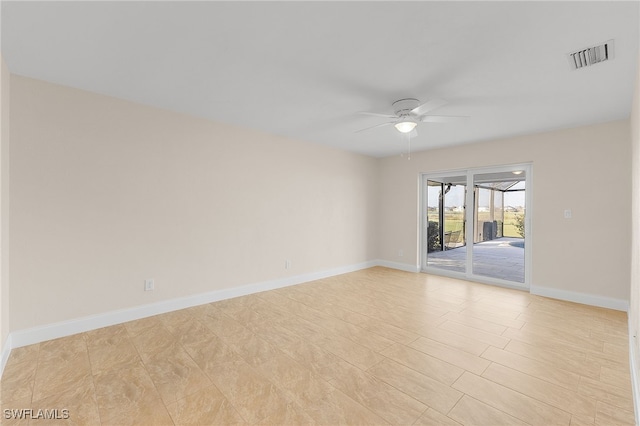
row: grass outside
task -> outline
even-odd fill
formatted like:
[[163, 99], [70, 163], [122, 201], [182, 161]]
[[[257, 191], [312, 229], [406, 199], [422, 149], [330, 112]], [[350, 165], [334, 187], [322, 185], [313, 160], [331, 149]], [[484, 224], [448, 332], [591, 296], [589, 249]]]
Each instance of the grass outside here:
[[[524, 213], [518, 212], [505, 212], [504, 215], [503, 236], [506, 237], [523, 238], [517, 233], [516, 222], [516, 217]], [[464, 215], [463, 212], [445, 212], [445, 232], [452, 232], [464, 229], [463, 228], [463, 219]], [[438, 222], [438, 215], [437, 211], [428, 211], [428, 220]], [[480, 222], [488, 221], [489, 217], [489, 213], [482, 212], [477, 216]]]

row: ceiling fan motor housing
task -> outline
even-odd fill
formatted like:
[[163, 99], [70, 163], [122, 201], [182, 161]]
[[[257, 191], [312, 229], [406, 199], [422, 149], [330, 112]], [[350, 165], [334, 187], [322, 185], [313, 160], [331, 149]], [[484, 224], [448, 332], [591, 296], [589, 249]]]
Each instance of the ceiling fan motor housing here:
[[411, 111], [420, 105], [419, 100], [412, 98], [403, 99], [393, 102], [393, 106], [395, 114], [400, 117], [411, 115]]

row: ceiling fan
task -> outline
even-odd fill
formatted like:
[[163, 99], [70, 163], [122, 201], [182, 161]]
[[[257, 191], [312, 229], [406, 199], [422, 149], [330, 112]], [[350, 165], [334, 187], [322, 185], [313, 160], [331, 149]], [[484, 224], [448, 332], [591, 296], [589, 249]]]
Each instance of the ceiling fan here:
[[440, 99], [433, 99], [421, 104], [418, 99], [410, 98], [396, 100], [392, 105], [394, 111], [394, 115], [369, 112], [360, 112], [360, 114], [392, 119], [393, 120], [356, 131], [361, 132], [375, 128], [392, 125], [401, 133], [410, 133], [417, 134], [416, 127], [418, 123], [445, 123], [462, 121], [470, 117], [464, 116], [453, 116], [433, 115], [427, 114], [428, 112], [444, 106], [447, 102]]

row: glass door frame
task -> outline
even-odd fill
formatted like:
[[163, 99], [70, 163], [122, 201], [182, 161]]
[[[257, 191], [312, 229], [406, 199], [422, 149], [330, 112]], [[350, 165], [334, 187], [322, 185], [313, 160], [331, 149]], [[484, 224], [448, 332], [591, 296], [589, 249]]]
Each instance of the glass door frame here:
[[[455, 173], [447, 173], [429, 174], [427, 179], [423, 173], [422, 185], [424, 185], [424, 189], [422, 201], [424, 213], [421, 217], [423, 221], [423, 231], [428, 234], [428, 230], [429, 220], [428, 216], [429, 202], [429, 187], [435, 187], [428, 182], [439, 183], [442, 187], [447, 182], [451, 182], [451, 186], [458, 186], [463, 185], [465, 193], [463, 201], [465, 211], [462, 224], [462, 229], [464, 232], [462, 239], [464, 243], [463, 247], [467, 245], [467, 218], [466, 213], [468, 188], [467, 187], [467, 178], [466, 173], [461, 173], [457, 174]], [[447, 251], [447, 243], [444, 238], [446, 233], [446, 212], [443, 210], [446, 203], [447, 191], [441, 193], [442, 199], [438, 198], [438, 211], [439, 215], [438, 226], [440, 251]], [[428, 265], [429, 248], [427, 244], [422, 255], [422, 265]], [[462, 264], [466, 272], [466, 258]]]
[[[505, 287], [521, 289], [529, 289], [532, 281], [532, 249], [533, 245], [532, 228], [533, 205], [532, 201], [533, 185], [533, 165], [529, 163], [518, 163], [509, 165], [475, 168], [449, 170], [430, 173], [426, 172], [420, 174], [420, 223], [419, 248], [421, 267], [422, 272], [462, 279]], [[525, 178], [525, 226], [524, 283], [480, 275], [473, 274], [473, 254], [475, 223], [474, 175], [507, 172], [515, 172], [524, 170]], [[427, 265], [428, 257], [426, 244], [428, 220], [427, 222], [428, 205], [427, 193], [428, 189], [427, 180], [441, 179], [450, 176], [461, 176], [466, 175], [467, 181], [466, 185], [465, 214], [466, 228], [465, 226], [466, 252], [466, 265], [465, 272], [451, 271]]]

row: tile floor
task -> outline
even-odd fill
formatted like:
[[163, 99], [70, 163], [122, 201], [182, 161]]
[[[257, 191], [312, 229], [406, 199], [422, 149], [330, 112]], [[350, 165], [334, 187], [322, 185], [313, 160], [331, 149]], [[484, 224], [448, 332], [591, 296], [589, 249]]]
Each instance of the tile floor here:
[[628, 357], [627, 314], [543, 298], [522, 292], [466, 282], [449, 278], [402, 272], [378, 267], [309, 283], [182, 310], [13, 350], [1, 381], [2, 424], [46, 425], [48, 421], [6, 419], [6, 410], [31, 408], [35, 417], [39, 410], [68, 410], [69, 419], [50, 422], [94, 425], [163, 424], [336, 424], [601, 425], [634, 424]]

